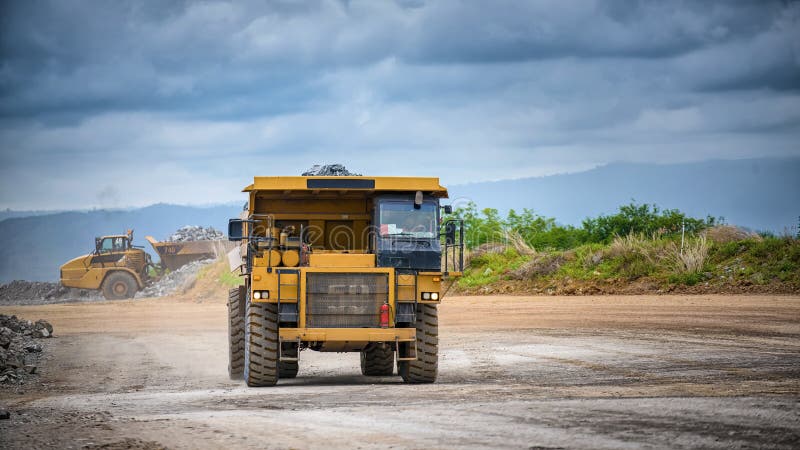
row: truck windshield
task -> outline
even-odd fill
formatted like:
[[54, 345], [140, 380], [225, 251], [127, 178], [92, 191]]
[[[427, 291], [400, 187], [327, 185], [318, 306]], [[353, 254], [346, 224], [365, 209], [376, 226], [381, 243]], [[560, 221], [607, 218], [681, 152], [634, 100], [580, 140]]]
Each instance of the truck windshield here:
[[436, 237], [436, 206], [434, 203], [424, 202], [419, 209], [415, 209], [413, 202], [385, 202], [380, 204], [380, 236], [409, 236], [419, 238], [432, 238]]

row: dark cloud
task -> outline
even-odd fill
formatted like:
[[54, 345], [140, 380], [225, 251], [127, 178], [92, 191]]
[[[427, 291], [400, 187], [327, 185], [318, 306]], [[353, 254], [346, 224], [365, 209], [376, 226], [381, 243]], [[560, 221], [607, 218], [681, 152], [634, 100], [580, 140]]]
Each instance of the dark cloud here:
[[[698, 74], [697, 89], [743, 89], [757, 87], [792, 89], [797, 88], [797, 6], [780, 2], [519, 2], [515, 1], [477, 2], [440, 1], [414, 5], [371, 2], [236, 2], [230, 3], [190, 2], [5, 2], [0, 38], [3, 62], [0, 83], [3, 116], [86, 109], [90, 115], [99, 108], [128, 109], [196, 108], [200, 98], [212, 109], [214, 101], [242, 100], [244, 110], [256, 85], [269, 86], [272, 92], [289, 92], [296, 84], [344, 66], [362, 67], [390, 57], [409, 64], [493, 64], [559, 58], [660, 59], [669, 71], [669, 58], [705, 51], [708, 59], [741, 56], [734, 61], [722, 61], [728, 71], [739, 75], [733, 79]], [[766, 49], [748, 44], [755, 39], [765, 40]], [[678, 72], [687, 84], [694, 84], [691, 74]], [[713, 55], [714, 48], [723, 48], [725, 55]], [[302, 101], [302, 96], [294, 95], [288, 101]]]
[[[416, 157], [435, 157], [447, 170], [487, 179], [576, 170], [614, 160], [670, 160], [796, 154], [800, 123], [800, 3], [778, 1], [455, 1], [261, 1], [65, 2], [53, 1], [0, 3], [0, 133], [3, 187], [26, 182], [44, 156], [61, 169], [52, 174], [63, 188], [72, 188], [81, 170], [95, 170], [99, 155], [150, 171], [141, 161], [159, 159], [161, 166], [150, 172], [173, 171], [181, 182], [223, 183], [236, 172], [220, 169], [226, 153], [278, 170], [347, 158], [362, 162], [359, 171], [400, 170]], [[114, 179], [128, 176], [111, 170], [104, 184], [120, 186]], [[395, 164], [379, 164], [363, 155], [379, 155]]]

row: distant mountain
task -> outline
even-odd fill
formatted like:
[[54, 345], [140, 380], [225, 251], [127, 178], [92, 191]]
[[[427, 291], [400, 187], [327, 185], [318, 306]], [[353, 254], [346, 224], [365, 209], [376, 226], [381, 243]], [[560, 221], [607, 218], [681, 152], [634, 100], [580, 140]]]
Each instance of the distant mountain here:
[[729, 223], [757, 230], [767, 230], [780, 233], [791, 227], [796, 231], [800, 214], [800, 158], [777, 159], [724, 160], [668, 165], [616, 163], [580, 173], [449, 186], [451, 200], [457, 204], [472, 200], [481, 208], [489, 207], [498, 209], [504, 214], [510, 209], [530, 208], [540, 214], [556, 218], [560, 223], [579, 225], [584, 218], [615, 212], [619, 206], [634, 200], [639, 203], [655, 203], [663, 209], [675, 208], [695, 217], [722, 216]]
[[165, 239], [177, 229], [185, 225], [212, 226], [227, 233], [227, 219], [238, 216], [242, 208], [241, 204], [210, 207], [198, 207], [158, 204], [143, 208], [126, 210], [100, 210], [84, 212], [66, 212], [28, 217], [9, 218], [0, 222], [0, 284], [16, 279], [40, 281], [54, 281], [58, 279], [60, 265], [70, 259], [94, 250], [94, 236], [123, 233], [131, 227], [134, 231], [134, 244], [145, 246], [145, 250], [157, 259], [154, 251], [144, 239], [144, 235], [151, 235], [160, 240]]
[[[663, 208], [677, 208], [695, 217], [724, 216], [727, 222], [757, 230], [769, 230], [779, 233], [790, 227], [796, 227], [800, 213], [800, 158], [720, 161], [670, 165], [638, 164], [612, 164], [582, 173], [449, 186], [451, 200], [457, 205], [473, 199], [481, 208], [492, 207], [504, 213], [511, 209], [530, 208], [543, 215], [556, 218], [560, 223], [579, 224], [585, 218], [613, 212], [633, 199], [640, 203], [654, 203]], [[143, 208], [126, 210], [101, 210], [82, 212], [64, 212], [27, 217], [13, 217], [0, 221], [0, 282], [21, 279], [48, 281], [57, 280], [59, 266], [69, 259], [92, 250], [95, 236], [125, 232], [129, 227], [134, 229], [135, 244], [146, 246], [147, 252], [154, 253], [144, 239], [144, 235], [152, 235], [161, 241], [183, 225], [212, 226], [226, 232], [227, 219], [239, 215], [242, 204], [233, 204], [211, 207], [198, 207], [159, 204]]]
[[18, 211], [7, 209], [5, 210], [0, 210], [0, 221], [10, 218], [36, 216], [54, 214], [60, 211]]

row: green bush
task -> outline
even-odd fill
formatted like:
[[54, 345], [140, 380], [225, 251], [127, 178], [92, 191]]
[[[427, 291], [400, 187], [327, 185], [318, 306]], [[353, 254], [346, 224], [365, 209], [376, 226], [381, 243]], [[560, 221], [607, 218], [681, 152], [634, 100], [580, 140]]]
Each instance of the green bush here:
[[669, 282], [675, 284], [681, 284], [691, 286], [695, 285], [702, 281], [703, 277], [700, 273], [683, 273], [681, 274], [673, 274], [668, 277]]
[[704, 219], [691, 218], [678, 210], [674, 209], [661, 210], [657, 205], [631, 203], [620, 207], [616, 214], [606, 216], [602, 215], [595, 218], [588, 218], [583, 221], [583, 230], [588, 236], [588, 241], [609, 243], [616, 236], [624, 236], [635, 233], [651, 236], [658, 236], [682, 233], [684, 225], [686, 233], [693, 234], [715, 225], [722, 220], [709, 216]]
[[692, 218], [677, 210], [660, 210], [657, 206], [646, 204], [638, 205], [634, 203], [620, 207], [616, 214], [585, 219], [580, 228], [569, 225], [561, 225], [553, 218], [542, 216], [527, 208], [520, 213], [512, 209], [504, 219], [496, 209], [488, 208], [478, 211], [476, 205], [471, 202], [465, 207], [457, 209], [454, 213], [456, 217], [465, 220], [465, 243], [468, 248], [476, 248], [482, 244], [505, 241], [508, 233], [515, 233], [522, 237], [527, 245], [538, 251], [573, 249], [585, 244], [594, 243], [610, 243], [615, 237], [636, 234], [647, 236], [679, 236], [684, 225], [687, 234], [695, 234], [704, 229], [715, 225], [720, 219], [709, 217], [702, 219]]

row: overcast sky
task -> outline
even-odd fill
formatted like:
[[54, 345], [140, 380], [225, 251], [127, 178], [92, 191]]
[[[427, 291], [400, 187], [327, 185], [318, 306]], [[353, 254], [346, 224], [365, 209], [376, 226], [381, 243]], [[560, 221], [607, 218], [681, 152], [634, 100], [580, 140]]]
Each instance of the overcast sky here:
[[53, 209], [136, 206], [162, 202], [201, 204], [244, 199], [239, 192], [255, 175], [298, 174], [313, 164], [341, 162], [364, 174], [439, 176], [448, 184], [573, 172], [615, 161], [666, 162], [800, 155], [800, 4], [794, 2], [630, 1], [372, 1], [98, 2], [21, 0], [0, 2], [0, 209]]

